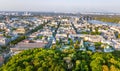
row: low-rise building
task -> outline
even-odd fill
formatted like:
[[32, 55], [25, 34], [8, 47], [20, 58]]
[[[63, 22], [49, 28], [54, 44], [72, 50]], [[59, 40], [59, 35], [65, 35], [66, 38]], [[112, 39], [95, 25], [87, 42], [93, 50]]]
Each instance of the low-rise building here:
[[4, 37], [0, 37], [0, 45], [3, 46], [7, 44], [8, 44], [8, 43], [10, 40], [8, 38]]

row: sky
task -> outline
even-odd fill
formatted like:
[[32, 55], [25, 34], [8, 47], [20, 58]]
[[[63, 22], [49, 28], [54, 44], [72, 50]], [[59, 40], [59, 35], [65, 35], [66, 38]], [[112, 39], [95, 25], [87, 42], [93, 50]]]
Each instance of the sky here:
[[120, 14], [120, 0], [0, 0], [0, 11], [33, 11], [48, 12], [119, 12]]

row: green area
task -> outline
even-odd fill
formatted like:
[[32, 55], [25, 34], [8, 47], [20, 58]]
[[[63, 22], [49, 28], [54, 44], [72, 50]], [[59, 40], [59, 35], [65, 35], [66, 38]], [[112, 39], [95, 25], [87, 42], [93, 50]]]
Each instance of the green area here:
[[86, 31], [81, 32], [81, 34], [85, 34], [96, 35], [101, 35], [101, 31], [100, 33], [98, 30], [99, 27], [96, 27], [94, 32], [92, 29], [92, 27], [90, 27], [90, 32]]
[[21, 53], [14, 56], [9, 59], [9, 61], [0, 68], [0, 71], [119, 71], [120, 69], [120, 60], [119, 56], [120, 52], [118, 51], [116, 51], [112, 53], [108, 53], [96, 52], [94, 53], [90, 51], [80, 51], [76, 49], [72, 49], [72, 48], [65, 51], [55, 50], [50, 49], [46, 49], [38, 48], [40, 49], [35, 49], [23, 51]]
[[105, 22], [118, 23], [120, 22], [120, 17], [113, 17], [109, 16], [111, 17], [107, 16], [99, 16], [94, 18], [95, 20], [99, 20]]
[[14, 45], [23, 40], [27, 38], [27, 36], [22, 36], [18, 37], [18, 38], [14, 40], [9, 43], [10, 44]]
[[96, 35], [101, 35], [101, 32], [81, 32], [81, 34], [85, 34]]
[[36, 32], [44, 27], [48, 22], [43, 22], [45, 23], [36, 27], [34, 27], [36, 28], [31, 30], [27, 33], [25, 34], [30, 34]]
[[100, 42], [95, 42], [94, 45], [95, 43], [95, 47], [99, 47], [103, 44]]

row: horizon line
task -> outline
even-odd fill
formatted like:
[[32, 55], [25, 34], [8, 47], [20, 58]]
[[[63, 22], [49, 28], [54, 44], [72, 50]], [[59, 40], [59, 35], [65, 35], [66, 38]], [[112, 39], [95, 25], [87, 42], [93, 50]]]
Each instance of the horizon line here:
[[120, 13], [120, 12], [114, 12], [110, 11], [112, 12], [108, 11], [109, 12], [105, 11], [84, 11], [74, 12], [70, 12], [58, 11], [33, 11], [35, 10], [31, 11], [21, 10], [0, 10], [0, 12], [48, 12], [61, 13]]

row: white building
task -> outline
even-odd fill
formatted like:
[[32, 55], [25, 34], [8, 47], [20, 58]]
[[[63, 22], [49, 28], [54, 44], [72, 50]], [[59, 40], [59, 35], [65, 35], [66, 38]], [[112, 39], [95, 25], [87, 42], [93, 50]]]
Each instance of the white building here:
[[4, 37], [0, 37], [0, 45], [3, 46], [7, 44], [8, 44], [9, 41], [10, 40]]
[[4, 29], [5, 27], [5, 23], [0, 23], [0, 29]]

